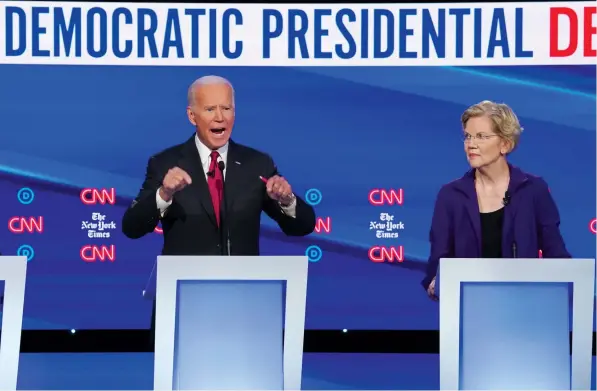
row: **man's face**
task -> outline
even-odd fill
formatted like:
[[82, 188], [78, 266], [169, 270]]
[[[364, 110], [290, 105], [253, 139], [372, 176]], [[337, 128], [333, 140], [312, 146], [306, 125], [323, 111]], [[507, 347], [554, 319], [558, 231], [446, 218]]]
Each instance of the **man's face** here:
[[194, 92], [194, 100], [187, 110], [189, 120], [196, 128], [197, 134], [201, 142], [212, 150], [218, 149], [225, 145], [229, 140], [235, 119], [234, 109], [233, 94], [232, 88], [226, 83], [196, 86]]

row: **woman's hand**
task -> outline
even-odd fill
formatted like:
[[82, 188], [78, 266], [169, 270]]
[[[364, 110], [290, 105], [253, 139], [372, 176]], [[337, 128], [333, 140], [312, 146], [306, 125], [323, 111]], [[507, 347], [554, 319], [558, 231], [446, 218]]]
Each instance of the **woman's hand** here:
[[435, 293], [435, 290], [436, 278], [435, 276], [429, 285], [429, 286], [427, 289], [427, 293], [430, 298], [435, 301], [436, 301], [439, 299]]

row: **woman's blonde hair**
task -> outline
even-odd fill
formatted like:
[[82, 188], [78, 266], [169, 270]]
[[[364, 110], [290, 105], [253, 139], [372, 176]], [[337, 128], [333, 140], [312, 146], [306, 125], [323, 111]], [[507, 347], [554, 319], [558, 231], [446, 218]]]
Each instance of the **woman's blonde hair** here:
[[518, 145], [521, 134], [523, 130], [516, 115], [508, 105], [501, 103], [497, 103], [486, 100], [469, 107], [461, 116], [461, 122], [464, 129], [468, 121], [472, 118], [485, 116], [491, 120], [493, 125], [493, 131], [503, 139], [507, 141], [510, 146], [508, 153], [512, 152]]

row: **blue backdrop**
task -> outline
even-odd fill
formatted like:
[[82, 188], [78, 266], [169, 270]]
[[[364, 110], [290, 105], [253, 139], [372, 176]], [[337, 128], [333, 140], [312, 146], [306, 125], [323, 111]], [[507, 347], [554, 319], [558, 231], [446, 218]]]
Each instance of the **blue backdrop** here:
[[[148, 157], [164, 148], [185, 141], [194, 132], [185, 115], [187, 86], [196, 78], [212, 73], [228, 78], [236, 88], [237, 119], [233, 139], [270, 153], [298, 194], [317, 188], [323, 197], [315, 208], [319, 217], [332, 219], [331, 231], [296, 240], [285, 239], [264, 215], [263, 254], [304, 254], [307, 247], [315, 244], [324, 251], [320, 260], [310, 264], [306, 328], [391, 329], [438, 329], [438, 305], [428, 300], [420, 284], [429, 249], [428, 234], [434, 200], [440, 186], [462, 175], [468, 169], [461, 139], [460, 114], [468, 105], [487, 99], [508, 103], [517, 113], [525, 129], [520, 146], [511, 159], [514, 164], [547, 180], [562, 215], [562, 231], [570, 252], [577, 257], [595, 257], [595, 236], [588, 227], [595, 214], [596, 184], [596, 156], [595, 67], [508, 67], [462, 68], [430, 67], [394, 68], [139, 67], [17, 66], [1, 65], [0, 70], [0, 197], [0, 221], [8, 222], [12, 217], [44, 217], [44, 233], [13, 233], [7, 228], [0, 230], [0, 251], [4, 254], [35, 253], [29, 264], [24, 327], [28, 329], [73, 328], [148, 328], [152, 305], [140, 296], [162, 242], [158, 233], [133, 242], [120, 234], [120, 218], [141, 185]], [[117, 205], [85, 205], [79, 199], [81, 188], [116, 188]], [[369, 228], [372, 221], [379, 222], [381, 213], [388, 213], [404, 225], [397, 238], [379, 240]], [[405, 258], [401, 263], [376, 263], [369, 260], [368, 249], [375, 246], [403, 246]], [[116, 222], [110, 238], [90, 239], [81, 221], [91, 221], [94, 212], [104, 215], [107, 222]], [[404, 189], [403, 205], [372, 206], [367, 196], [372, 189]], [[89, 263], [81, 259], [80, 250], [84, 246], [115, 246], [116, 259]], [[16, 194], [24, 187], [31, 189], [35, 197], [19, 201]]]

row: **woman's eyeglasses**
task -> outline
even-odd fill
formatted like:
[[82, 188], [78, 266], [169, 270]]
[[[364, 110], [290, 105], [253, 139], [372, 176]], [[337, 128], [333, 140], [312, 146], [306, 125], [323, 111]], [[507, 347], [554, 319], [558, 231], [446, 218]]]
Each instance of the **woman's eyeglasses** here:
[[488, 140], [491, 138], [495, 137], [499, 137], [498, 135], [494, 134], [489, 134], [479, 133], [475, 135], [474, 136], [467, 133], [462, 134], [462, 138], [465, 143], [468, 142], [472, 141], [474, 139], [478, 142], [483, 142]]

